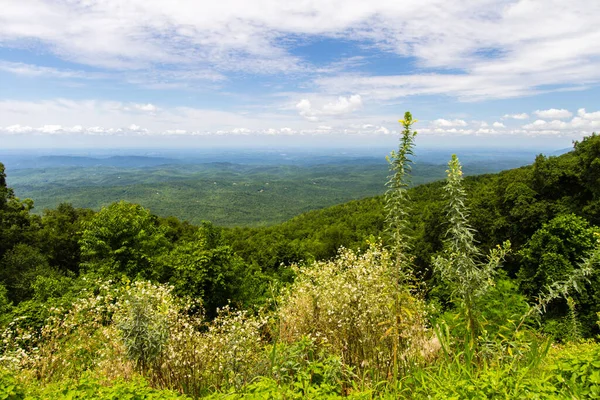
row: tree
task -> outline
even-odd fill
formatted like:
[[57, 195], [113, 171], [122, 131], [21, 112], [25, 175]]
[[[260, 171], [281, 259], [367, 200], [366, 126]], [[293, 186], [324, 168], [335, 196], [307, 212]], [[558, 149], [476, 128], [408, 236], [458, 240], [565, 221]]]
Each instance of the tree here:
[[216, 317], [218, 308], [225, 306], [230, 301], [236, 302], [240, 300], [242, 286], [248, 281], [252, 279], [241, 258], [235, 255], [231, 248], [223, 244], [218, 230], [209, 223], [204, 223], [193, 239], [179, 244], [169, 253], [164, 255], [163, 264], [168, 266], [169, 281], [175, 288], [175, 292], [179, 295], [202, 299], [208, 318]]
[[0, 163], [0, 210], [3, 210], [6, 206], [7, 202], [14, 197], [14, 193], [12, 189], [7, 187], [6, 178], [5, 168], [4, 164]]
[[[573, 214], [557, 216], [537, 230], [519, 253], [521, 267], [518, 274], [521, 290], [532, 298], [545, 290], [556, 282], [568, 281], [579, 268], [579, 264], [596, 248], [598, 239], [598, 228], [593, 227], [584, 219]], [[580, 287], [578, 293], [574, 292], [569, 295], [574, 299], [580, 317], [583, 321], [582, 327], [584, 336], [588, 336], [597, 329], [595, 325], [595, 313], [600, 310], [600, 280], [597, 272], [590, 277], [590, 282]], [[565, 318], [568, 312], [567, 302], [563, 299], [550, 303], [547, 313], [547, 321]], [[598, 266], [594, 267], [598, 272]]]
[[33, 202], [30, 198], [22, 201], [14, 195], [14, 191], [6, 185], [6, 177], [4, 165], [0, 162], [0, 259], [9, 250], [18, 243], [34, 243], [33, 235], [39, 227], [39, 218], [30, 214], [30, 212], [33, 208]]
[[594, 133], [590, 136], [586, 137], [580, 142], [574, 142], [575, 154], [578, 158], [578, 167], [580, 179], [587, 193], [583, 192], [587, 203], [583, 205], [583, 212], [590, 220], [593, 224], [600, 224], [600, 135]]
[[159, 280], [163, 272], [161, 266], [157, 261], [159, 256], [167, 249], [169, 244], [158, 224], [157, 218], [142, 206], [121, 201], [104, 208], [83, 225], [84, 230], [80, 241], [82, 259], [84, 260], [84, 266], [89, 270], [112, 276], [124, 274], [132, 278], [138, 277]]
[[76, 209], [70, 204], [66, 203], [62, 203], [54, 210], [44, 210], [44, 214], [42, 220], [42, 227], [38, 233], [38, 239], [39, 245], [42, 251], [47, 257], [50, 265], [58, 269], [63, 272], [71, 272], [78, 273], [81, 259], [79, 241], [81, 238], [83, 220], [92, 216], [93, 212], [87, 209]]
[[583, 256], [594, 248], [596, 239], [594, 235], [595, 229], [591, 227], [586, 220], [573, 214], [569, 214], [556, 217], [536, 231], [519, 253], [521, 264], [519, 275], [522, 290], [529, 295], [535, 295], [542, 289], [553, 282], [565, 279], [574, 269]]
[[49, 267], [47, 259], [38, 249], [23, 243], [19, 243], [5, 253], [0, 262], [0, 282], [5, 286], [8, 291], [8, 298], [16, 304], [20, 302], [31, 298], [34, 291], [32, 286], [38, 276], [46, 276], [55, 275], [54, 271]]

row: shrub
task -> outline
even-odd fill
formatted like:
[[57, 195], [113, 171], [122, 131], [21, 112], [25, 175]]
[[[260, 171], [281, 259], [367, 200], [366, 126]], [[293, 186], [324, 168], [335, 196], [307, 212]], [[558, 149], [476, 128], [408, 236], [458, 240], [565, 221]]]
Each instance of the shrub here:
[[553, 384], [560, 388], [573, 398], [600, 398], [600, 346], [596, 343], [581, 343], [576, 345], [569, 345], [563, 348], [551, 355], [549, 369], [552, 373], [552, 380]]
[[242, 311], [233, 311], [228, 307], [223, 307], [215, 319], [209, 323], [204, 323], [200, 318], [188, 315], [181, 311], [170, 327], [170, 339], [165, 345], [164, 350], [156, 366], [150, 374], [151, 381], [162, 387], [178, 388], [186, 393], [197, 397], [215, 389], [226, 390], [230, 388], [240, 388], [258, 376], [267, 372], [268, 360], [261, 334], [265, 319], [252, 316]]
[[25, 389], [23, 387], [12, 374], [4, 370], [0, 370], [0, 399], [7, 400], [18, 400], [25, 399], [26, 395]]
[[376, 370], [379, 378], [391, 376], [394, 363], [394, 349], [405, 367], [422, 358], [422, 351], [432, 337], [426, 328], [423, 302], [412, 295], [407, 288], [398, 284], [390, 253], [379, 245], [371, 244], [369, 249], [360, 255], [350, 250], [341, 249], [337, 258], [332, 261], [315, 263], [297, 270], [296, 280], [283, 297], [279, 313], [281, 339], [288, 344], [306, 337], [314, 339], [318, 346], [340, 357], [343, 363], [354, 368]]
[[116, 400], [114, 399], [143, 400], [184, 400], [190, 398], [170, 390], [160, 390], [152, 388], [145, 380], [139, 377], [129, 381], [121, 379], [117, 379], [110, 382], [104, 382], [90, 375], [86, 375], [76, 380], [64, 380], [56, 383], [50, 384], [38, 389], [32, 387], [31, 394], [26, 398], [31, 400], [40, 399], [73, 400], [78, 399]]
[[174, 300], [168, 287], [153, 285], [149, 282], [139, 281], [134, 283], [132, 287], [128, 286], [117, 304], [117, 311], [114, 317], [116, 325], [122, 336], [128, 358], [133, 361], [138, 369], [145, 370], [159, 357], [169, 336], [169, 314], [174, 311], [173, 304]]

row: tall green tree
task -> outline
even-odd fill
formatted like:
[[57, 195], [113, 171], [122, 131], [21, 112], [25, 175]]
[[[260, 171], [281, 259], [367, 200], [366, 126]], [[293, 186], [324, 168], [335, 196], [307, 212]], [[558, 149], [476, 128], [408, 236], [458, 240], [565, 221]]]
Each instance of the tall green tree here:
[[47, 257], [50, 265], [65, 273], [69, 272], [78, 273], [81, 261], [79, 241], [81, 239], [84, 221], [93, 216], [93, 211], [88, 209], [77, 209], [68, 203], [61, 203], [56, 209], [50, 210], [44, 210], [42, 221], [42, 226], [38, 233], [38, 241], [40, 249]]
[[83, 232], [79, 243], [81, 247], [81, 257], [87, 270], [110, 276], [126, 275], [132, 278], [139, 277], [158, 280], [162, 277], [164, 271], [158, 259], [161, 254], [168, 249], [169, 243], [159, 226], [158, 219], [142, 206], [122, 201], [103, 208], [92, 218], [83, 225]]
[[217, 309], [226, 305], [230, 301], [237, 305], [244, 301], [243, 287], [252, 280], [251, 269], [247, 269], [242, 259], [234, 253], [230, 246], [224, 244], [218, 229], [208, 223], [204, 223], [192, 239], [179, 243], [167, 254], [163, 258], [163, 264], [167, 267], [168, 280], [175, 288], [175, 292], [179, 295], [202, 299], [207, 316], [213, 319], [217, 314]]
[[14, 191], [7, 186], [5, 169], [4, 165], [0, 162], [0, 259], [9, 250], [18, 243], [34, 243], [33, 236], [39, 227], [40, 223], [40, 219], [30, 213], [33, 208], [33, 202], [30, 198], [22, 201], [14, 195]]
[[8, 298], [16, 304], [29, 299], [33, 296], [34, 290], [34, 284], [37, 278], [41, 276], [50, 276], [55, 275], [55, 271], [50, 267], [46, 258], [38, 249], [24, 243], [19, 243], [5, 253], [0, 262], [0, 282], [5, 286], [8, 291]]
[[0, 210], [4, 209], [9, 199], [13, 198], [14, 194], [13, 190], [7, 187], [6, 178], [5, 167], [3, 163], [0, 163]]
[[586, 191], [580, 195], [586, 202], [583, 207], [583, 213], [593, 224], [600, 225], [600, 135], [594, 133], [591, 135], [583, 138], [583, 140], [575, 142], [575, 154], [578, 160], [578, 169], [581, 182]]

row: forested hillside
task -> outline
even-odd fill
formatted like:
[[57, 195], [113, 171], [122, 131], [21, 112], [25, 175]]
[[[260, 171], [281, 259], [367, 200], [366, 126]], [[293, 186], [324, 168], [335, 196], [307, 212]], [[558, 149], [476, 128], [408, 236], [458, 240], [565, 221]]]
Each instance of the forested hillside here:
[[[571, 214], [582, 218], [590, 225], [600, 225], [599, 193], [600, 181], [600, 140], [596, 134], [576, 144], [573, 152], [556, 157], [538, 156], [532, 165], [495, 174], [465, 177], [465, 186], [468, 193], [467, 204], [471, 211], [471, 223], [477, 232], [477, 239], [486, 250], [507, 239], [518, 249], [522, 247], [537, 230], [557, 216]], [[341, 204], [326, 209], [308, 212], [279, 225], [266, 228], [241, 228], [225, 229], [224, 234], [237, 253], [249, 261], [274, 267], [283, 262], [333, 257], [340, 246], [356, 249], [365, 243], [370, 236], [383, 237], [384, 221], [384, 198], [380, 196]], [[418, 186], [409, 190], [411, 201], [411, 222], [414, 235], [414, 250], [418, 257], [417, 263], [424, 267], [429, 262], [431, 255], [440, 250], [445, 232], [443, 224], [444, 214], [443, 181]]]
[[[120, 200], [142, 205], [156, 215], [165, 217], [172, 216], [196, 224], [209, 221], [219, 226], [268, 226], [283, 222], [305, 212], [384, 193], [388, 171], [384, 157], [333, 154], [329, 156], [291, 153], [285, 157], [268, 153], [251, 152], [247, 154], [222, 154], [223, 162], [203, 162], [218, 157], [205, 155], [200, 159], [172, 159], [157, 157], [118, 157], [102, 158], [55, 156], [11, 159], [12, 169], [7, 166], [9, 184], [18, 197], [35, 199], [34, 213], [41, 214], [45, 208], [54, 209], [61, 203], [67, 202], [78, 208], [88, 208], [98, 211], [103, 207]], [[476, 174], [493, 172], [530, 163], [535, 156], [524, 152], [513, 155], [470, 150], [466, 156], [465, 174]], [[434, 163], [436, 154], [425, 153], [419, 157], [412, 174], [414, 185], [443, 179], [445, 167], [442, 158]]]
[[[39, 215], [32, 213], [33, 201], [18, 198], [6, 182], [5, 167], [0, 163], [0, 304], [2, 332], [0, 398], [52, 397], [69, 392], [82, 398], [94, 392], [116, 397], [143, 392], [146, 399], [232, 395], [256, 398], [289, 398], [335, 396], [415, 398], [455, 396], [481, 398], [503, 390], [510, 399], [535, 394], [533, 398], [600, 396], [600, 369], [597, 365], [600, 303], [600, 136], [594, 134], [574, 144], [574, 151], [557, 157], [538, 156], [532, 165], [499, 173], [464, 178], [459, 160], [454, 157], [448, 165], [447, 180], [410, 188], [411, 120], [408, 113], [400, 149], [391, 156], [393, 178], [385, 196], [367, 198], [303, 214], [281, 224], [262, 228], [222, 228], [207, 222], [199, 225], [156, 216], [140, 205], [119, 201], [96, 212], [64, 203]], [[553, 341], [567, 347], [549, 350]]]

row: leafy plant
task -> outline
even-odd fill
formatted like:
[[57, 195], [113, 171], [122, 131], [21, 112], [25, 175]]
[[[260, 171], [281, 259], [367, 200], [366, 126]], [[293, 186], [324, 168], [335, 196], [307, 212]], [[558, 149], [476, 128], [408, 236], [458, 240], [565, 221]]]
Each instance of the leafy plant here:
[[170, 289], [153, 285], [148, 282], [139, 281], [134, 283], [132, 287], [127, 286], [125, 294], [120, 298], [115, 316], [116, 325], [122, 335], [127, 355], [141, 371], [147, 370], [160, 355], [169, 337], [169, 315], [172, 311], [174, 300], [171, 295]]
[[499, 246], [491, 250], [485, 262], [480, 262], [481, 251], [475, 246], [474, 230], [468, 222], [469, 211], [466, 205], [466, 193], [462, 185], [463, 176], [461, 164], [454, 154], [448, 164], [445, 192], [448, 203], [446, 214], [449, 227], [446, 234], [445, 247], [443, 254], [438, 256], [433, 259], [434, 268], [442, 280], [451, 290], [451, 299], [463, 314], [463, 319], [467, 332], [467, 339], [470, 349], [475, 350], [477, 346], [477, 339], [481, 330], [481, 323], [477, 313], [476, 305], [477, 299], [486, 294], [494, 282], [494, 277], [496, 270], [503, 260], [510, 247], [510, 242], [505, 242], [503, 246]]
[[10, 372], [0, 369], [0, 400], [21, 400], [26, 398], [26, 392], [22, 385]]
[[[409, 217], [411, 211], [408, 190], [410, 183], [410, 176], [413, 152], [414, 139], [418, 132], [412, 130], [412, 125], [418, 121], [413, 119], [411, 113], [406, 111], [403, 120], [399, 121], [404, 128], [402, 134], [398, 151], [392, 151], [387, 158], [390, 168], [390, 174], [387, 184], [388, 189], [385, 195], [385, 207], [386, 217], [385, 222], [386, 230], [390, 238], [390, 249], [395, 259], [395, 267], [400, 274], [410, 270], [410, 257], [408, 253], [412, 236], [410, 232]], [[401, 278], [407, 279], [407, 275]]]

